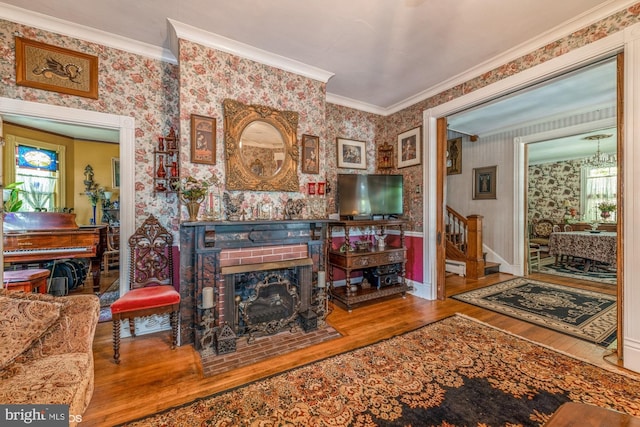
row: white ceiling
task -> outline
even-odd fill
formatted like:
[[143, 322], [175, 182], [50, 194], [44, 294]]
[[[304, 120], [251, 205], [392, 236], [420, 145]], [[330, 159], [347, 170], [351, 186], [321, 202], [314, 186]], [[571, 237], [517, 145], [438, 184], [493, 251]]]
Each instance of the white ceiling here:
[[328, 94], [382, 109], [388, 109], [548, 32], [570, 31], [576, 21], [599, 12], [624, 7], [630, 0], [328, 0], [135, 0], [86, 0], [80, 3], [75, 0], [4, 0], [4, 3], [169, 50], [170, 46], [169, 19], [315, 67], [335, 74], [327, 83]]
[[[327, 85], [328, 101], [344, 105], [354, 105], [364, 110], [387, 114], [451, 86], [451, 81], [464, 75], [477, 76], [482, 66], [517, 51], [519, 46], [534, 39], [543, 45], [549, 36], [553, 40], [591, 22], [598, 16], [624, 7], [636, 0], [366, 0], [262, 0], [135, 0], [87, 0], [81, 3], [70, 0], [29, 0], [5, 0], [0, 5], [0, 16], [9, 14], [18, 23], [23, 10], [46, 15], [42, 20], [59, 19], [63, 29], [67, 23], [70, 35], [78, 35], [78, 25], [108, 33], [100, 35], [99, 40], [123, 38], [156, 47], [163, 57], [171, 60], [169, 20], [237, 41], [332, 73]], [[469, 133], [480, 134], [550, 115], [557, 111], [575, 110], [585, 105], [603, 105], [611, 101], [611, 80], [601, 78], [609, 69], [595, 67], [586, 80], [558, 82], [562, 87], [547, 88], [555, 93], [551, 97], [544, 89], [527, 91], [526, 98], [515, 98], [460, 114], [450, 119], [452, 128], [466, 129]], [[78, 134], [78, 130], [58, 128], [56, 132], [89, 139], [96, 137]], [[23, 20], [33, 23], [33, 14], [29, 12]], [[117, 140], [117, 135], [105, 135], [106, 140]]]

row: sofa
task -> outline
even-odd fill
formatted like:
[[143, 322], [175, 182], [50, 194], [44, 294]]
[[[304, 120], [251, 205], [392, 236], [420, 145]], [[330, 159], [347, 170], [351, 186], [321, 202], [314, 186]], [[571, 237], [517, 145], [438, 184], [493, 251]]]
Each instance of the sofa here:
[[69, 404], [70, 426], [82, 415], [91, 400], [94, 386], [94, 365], [92, 347], [100, 310], [99, 298], [94, 295], [79, 295], [63, 297], [55, 297], [50, 295], [19, 292], [0, 289], [0, 335], [3, 341], [0, 347], [0, 404]]

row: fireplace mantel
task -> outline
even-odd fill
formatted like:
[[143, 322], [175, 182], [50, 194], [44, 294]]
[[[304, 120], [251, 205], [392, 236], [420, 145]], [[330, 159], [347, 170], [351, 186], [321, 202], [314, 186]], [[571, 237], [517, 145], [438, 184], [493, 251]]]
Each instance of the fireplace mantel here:
[[[259, 253], [262, 248], [271, 248], [274, 255], [265, 258], [264, 262], [273, 261], [276, 256], [283, 256], [282, 261], [287, 259], [287, 248], [301, 246], [305, 248], [304, 256], [313, 259], [313, 273], [315, 278], [319, 267], [324, 271], [324, 246], [326, 238], [326, 226], [329, 220], [319, 219], [310, 220], [254, 221], [207, 221], [182, 223], [180, 229], [180, 289], [181, 299], [179, 344], [198, 344], [197, 336], [201, 320], [202, 288], [213, 287], [216, 291], [215, 301], [218, 305], [223, 297], [220, 293], [225, 286], [221, 268], [235, 265], [229, 254], [236, 256], [240, 253]], [[251, 258], [245, 258], [234, 262], [245, 264], [254, 263]], [[294, 258], [299, 257], [295, 254], [290, 254]]]

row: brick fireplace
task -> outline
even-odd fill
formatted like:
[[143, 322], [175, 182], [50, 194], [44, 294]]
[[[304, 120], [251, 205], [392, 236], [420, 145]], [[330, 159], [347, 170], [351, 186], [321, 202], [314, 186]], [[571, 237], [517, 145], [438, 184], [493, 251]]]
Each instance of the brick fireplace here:
[[[224, 325], [239, 338], [268, 334], [279, 329], [264, 321], [249, 327], [243, 319], [240, 307], [247, 307], [250, 297], [260, 298], [272, 305], [283, 304], [288, 298], [289, 290], [299, 304], [295, 314], [284, 310], [288, 316], [294, 316], [296, 325], [308, 326], [307, 320], [311, 318], [320, 325], [324, 323], [325, 314], [318, 298], [325, 290], [318, 288], [317, 272], [324, 269], [324, 248], [326, 232], [326, 220], [298, 220], [292, 221], [204, 222], [185, 223], [181, 225], [180, 235], [181, 253], [180, 283], [181, 303], [179, 345], [192, 344], [199, 350], [213, 341], [212, 334], [218, 334]], [[262, 286], [263, 294], [256, 296], [251, 292], [269, 275], [271, 281], [282, 281], [287, 290]], [[213, 288], [214, 307], [203, 309], [203, 288]], [[294, 325], [285, 318], [281, 330]], [[274, 307], [273, 312], [284, 307]]]

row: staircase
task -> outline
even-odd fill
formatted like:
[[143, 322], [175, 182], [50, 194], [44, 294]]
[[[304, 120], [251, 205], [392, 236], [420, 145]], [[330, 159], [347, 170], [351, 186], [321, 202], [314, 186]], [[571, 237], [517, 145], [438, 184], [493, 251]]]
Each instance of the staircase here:
[[490, 274], [494, 274], [499, 272], [500, 264], [486, 261], [486, 253], [483, 252], [482, 233], [482, 221], [483, 217], [479, 215], [473, 215], [466, 218], [448, 206], [447, 207], [445, 222], [446, 264], [447, 270], [461, 275], [465, 275], [471, 279], [477, 279]]

